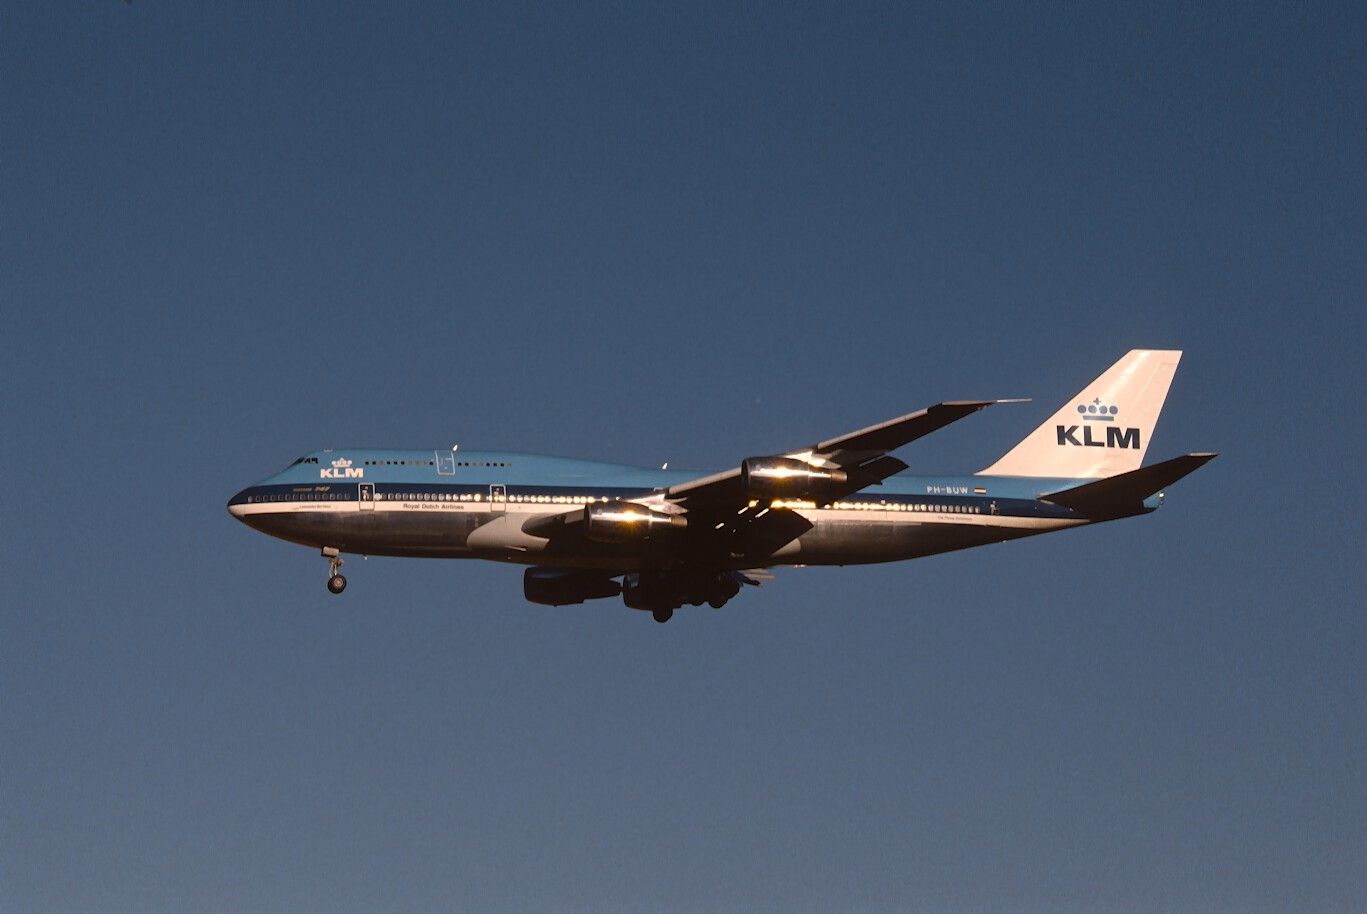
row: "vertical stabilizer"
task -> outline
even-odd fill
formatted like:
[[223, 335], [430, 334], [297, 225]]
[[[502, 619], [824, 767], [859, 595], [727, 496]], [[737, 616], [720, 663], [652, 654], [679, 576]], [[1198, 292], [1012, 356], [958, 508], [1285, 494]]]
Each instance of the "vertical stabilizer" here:
[[1131, 350], [994, 464], [978, 474], [987, 475], [1065, 478], [1101, 478], [1135, 470], [1140, 467], [1181, 355], [1181, 350]]

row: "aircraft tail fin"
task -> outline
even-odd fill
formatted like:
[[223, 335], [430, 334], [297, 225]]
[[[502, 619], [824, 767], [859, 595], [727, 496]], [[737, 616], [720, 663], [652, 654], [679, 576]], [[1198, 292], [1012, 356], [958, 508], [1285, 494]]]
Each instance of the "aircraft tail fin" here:
[[1182, 353], [1177, 350], [1131, 350], [993, 465], [981, 471], [979, 475], [1067, 478], [1104, 478], [1139, 469]]
[[1156, 494], [1216, 457], [1215, 453], [1192, 453], [1128, 472], [1041, 496], [1042, 500], [1070, 508], [1094, 520], [1132, 515], [1142, 511], [1144, 500]]

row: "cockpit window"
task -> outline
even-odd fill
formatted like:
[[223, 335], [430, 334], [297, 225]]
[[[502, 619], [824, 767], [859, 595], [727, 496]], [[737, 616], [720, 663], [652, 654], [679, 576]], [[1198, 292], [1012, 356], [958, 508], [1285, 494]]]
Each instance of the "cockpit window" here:
[[290, 468], [302, 464], [318, 464], [318, 458], [316, 457], [304, 456], [297, 459], [290, 464]]

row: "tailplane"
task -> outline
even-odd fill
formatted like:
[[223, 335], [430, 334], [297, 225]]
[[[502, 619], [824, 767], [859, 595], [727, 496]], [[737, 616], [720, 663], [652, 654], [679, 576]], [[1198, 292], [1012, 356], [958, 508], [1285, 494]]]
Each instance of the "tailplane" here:
[[1065, 478], [1104, 478], [1139, 469], [1182, 353], [1175, 350], [1131, 350], [993, 465], [979, 472], [984, 475]]
[[1161, 496], [1164, 489], [1205, 464], [1217, 455], [1213, 453], [1192, 453], [1128, 472], [1040, 496], [1041, 500], [1069, 508], [1095, 520], [1127, 516], [1143, 512], [1145, 500], [1155, 495]]

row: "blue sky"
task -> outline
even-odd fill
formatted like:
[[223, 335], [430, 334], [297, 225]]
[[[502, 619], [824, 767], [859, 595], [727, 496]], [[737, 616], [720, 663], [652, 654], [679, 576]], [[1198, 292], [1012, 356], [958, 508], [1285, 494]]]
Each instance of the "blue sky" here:
[[[1367, 238], [1364, 13], [1353, 4], [1167, 7], [706, 5], [471, 8], [443, 6], [135, 3], [9, 5], [0, 15], [0, 303], [8, 345], [1, 363], [6, 480], [0, 570], [4, 766], [0, 906], [8, 910], [1350, 911], [1366, 907], [1362, 432]], [[325, 446], [467, 446], [714, 469], [952, 398], [1030, 396], [1034, 404], [990, 409], [901, 452], [917, 472], [985, 467], [1129, 347], [1186, 350], [1149, 458], [1219, 450], [1153, 517], [893, 566], [790, 570], [723, 609], [681, 612], [665, 627], [610, 601], [558, 610], [523, 603], [518, 567], [395, 559], [353, 560], [344, 597], [327, 595], [322, 558], [247, 530], [224, 511], [226, 497], [304, 452]]]

